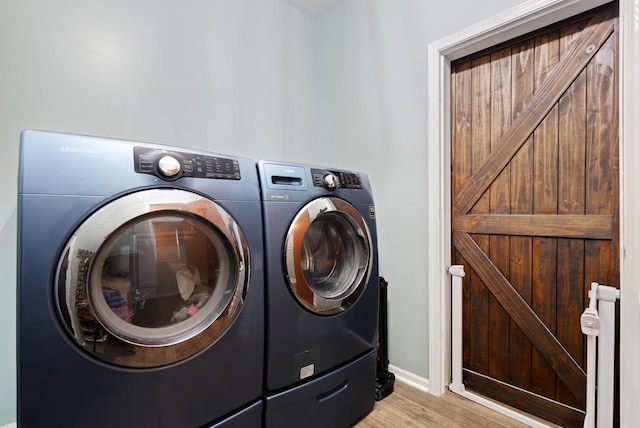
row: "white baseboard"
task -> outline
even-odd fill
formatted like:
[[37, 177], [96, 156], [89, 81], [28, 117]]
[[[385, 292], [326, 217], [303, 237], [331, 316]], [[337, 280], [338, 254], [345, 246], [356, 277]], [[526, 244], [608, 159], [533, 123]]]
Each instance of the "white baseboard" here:
[[5, 424], [7, 425], [0, 426], [0, 428], [17, 428], [17, 422], [12, 422], [14, 423]]
[[395, 375], [396, 379], [412, 386], [420, 390], [425, 392], [429, 392], [429, 380], [405, 370], [395, 366], [389, 364], [389, 370]]

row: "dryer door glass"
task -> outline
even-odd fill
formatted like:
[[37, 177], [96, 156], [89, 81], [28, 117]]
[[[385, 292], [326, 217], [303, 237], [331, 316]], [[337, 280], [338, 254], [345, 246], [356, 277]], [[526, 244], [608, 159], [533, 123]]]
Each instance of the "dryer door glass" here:
[[364, 220], [356, 208], [344, 200], [337, 198], [319, 198], [309, 203], [296, 215], [288, 232], [285, 244], [285, 255], [287, 276], [291, 290], [296, 299], [308, 309], [318, 314], [327, 315], [335, 314], [343, 311], [353, 304], [364, 288], [369, 278], [371, 266], [372, 246], [368, 229]]
[[56, 296], [61, 319], [78, 344], [95, 356], [108, 362], [129, 367], [156, 367], [177, 362], [204, 350], [220, 337], [238, 314], [246, 292], [249, 255], [247, 245], [238, 226], [230, 215], [214, 202], [187, 191], [165, 189], [144, 191], [124, 196], [104, 206], [84, 221], [71, 237], [60, 260], [56, 285]]

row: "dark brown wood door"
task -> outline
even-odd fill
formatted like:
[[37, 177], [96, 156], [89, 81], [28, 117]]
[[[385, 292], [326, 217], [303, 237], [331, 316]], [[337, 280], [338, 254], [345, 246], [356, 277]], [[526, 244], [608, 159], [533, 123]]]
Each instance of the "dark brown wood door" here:
[[497, 47], [452, 63], [452, 242], [454, 263], [465, 266], [463, 301], [463, 380], [466, 388], [563, 426], [582, 426], [584, 420], [586, 376], [586, 343], [578, 321], [588, 302], [588, 290], [592, 281], [619, 287], [618, 214], [618, 81], [617, 2]]

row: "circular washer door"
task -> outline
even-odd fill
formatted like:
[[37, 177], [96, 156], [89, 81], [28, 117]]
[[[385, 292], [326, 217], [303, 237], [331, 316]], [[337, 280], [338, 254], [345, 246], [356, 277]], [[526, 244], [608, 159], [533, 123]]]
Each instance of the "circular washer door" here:
[[203, 351], [223, 335], [238, 314], [247, 290], [249, 275], [249, 253], [246, 241], [238, 225], [226, 211], [214, 202], [197, 194], [178, 189], [153, 189], [130, 194], [110, 202], [88, 217], [73, 233], [62, 253], [55, 279], [55, 299], [62, 322], [77, 344], [92, 355], [104, 361], [126, 367], [149, 368], [175, 363]]
[[370, 275], [372, 262], [372, 242], [366, 223], [356, 208], [344, 200], [332, 197], [323, 197], [311, 201], [297, 213], [288, 231], [285, 241], [285, 268], [290, 289], [297, 300], [305, 307], [316, 314], [331, 315], [344, 311], [355, 302], [365, 287]]

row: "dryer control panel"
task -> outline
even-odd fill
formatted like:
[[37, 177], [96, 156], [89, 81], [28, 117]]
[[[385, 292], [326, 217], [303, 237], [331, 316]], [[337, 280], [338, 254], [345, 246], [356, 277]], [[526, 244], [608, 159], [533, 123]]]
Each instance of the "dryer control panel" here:
[[339, 171], [334, 171], [312, 168], [311, 171], [314, 186], [318, 187], [322, 187], [329, 190], [334, 190], [338, 188], [355, 189], [361, 189], [363, 188], [361, 180], [358, 174]]
[[168, 181], [172, 181], [185, 177], [240, 180], [240, 166], [238, 161], [234, 159], [182, 152], [161, 150], [137, 146], [134, 149], [134, 168], [137, 173], [150, 174]]

